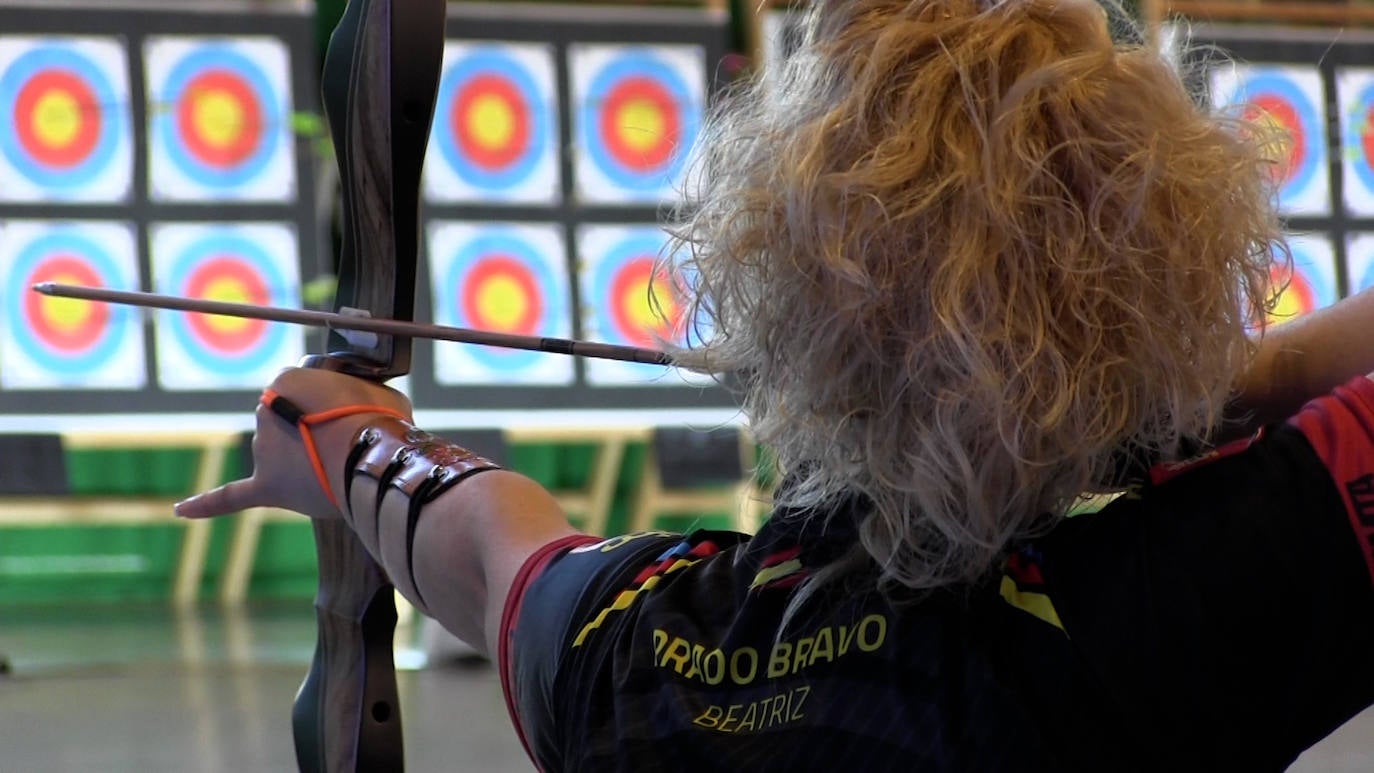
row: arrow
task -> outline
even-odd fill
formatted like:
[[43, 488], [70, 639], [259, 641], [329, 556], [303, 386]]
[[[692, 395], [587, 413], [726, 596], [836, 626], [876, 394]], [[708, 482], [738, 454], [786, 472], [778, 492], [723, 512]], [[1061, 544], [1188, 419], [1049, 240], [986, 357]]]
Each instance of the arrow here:
[[285, 308], [179, 297], [146, 292], [126, 291], [49, 282], [34, 284], [32, 290], [44, 295], [123, 305], [272, 321], [347, 331], [449, 341], [584, 357], [670, 366], [671, 358], [662, 351], [635, 347], [577, 340], [501, 333], [340, 313]]

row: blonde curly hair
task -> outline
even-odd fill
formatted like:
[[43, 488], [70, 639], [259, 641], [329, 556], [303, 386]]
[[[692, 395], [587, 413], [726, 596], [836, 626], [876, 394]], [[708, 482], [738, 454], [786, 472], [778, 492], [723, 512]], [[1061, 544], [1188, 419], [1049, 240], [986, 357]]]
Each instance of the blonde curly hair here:
[[708, 372], [737, 374], [753, 431], [790, 475], [779, 505], [822, 509], [856, 493], [872, 506], [860, 525], [861, 550], [877, 562], [885, 581], [920, 590], [981, 578], [1020, 539], [1108, 474], [1124, 449], [1163, 456], [1217, 424], [1234, 380], [1255, 352], [1248, 332], [1268, 304], [1274, 245], [1282, 244], [1264, 137], [1239, 122], [1211, 114], [1190, 98], [1176, 69], [1147, 46], [1114, 43], [1102, 7], [1082, 0], [847, 0], [817, 4], [800, 49], [771, 77], [745, 84], [717, 106], [700, 141], [686, 200], [673, 225], [678, 280], [687, 283], [687, 316], [706, 320], [705, 341], [672, 352], [678, 364]]

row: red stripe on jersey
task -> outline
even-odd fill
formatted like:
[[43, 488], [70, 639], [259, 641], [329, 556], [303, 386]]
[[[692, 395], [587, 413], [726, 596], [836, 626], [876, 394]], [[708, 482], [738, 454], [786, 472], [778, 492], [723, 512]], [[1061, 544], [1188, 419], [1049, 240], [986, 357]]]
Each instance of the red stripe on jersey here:
[[1005, 573], [1019, 585], [1043, 586], [1045, 582], [1039, 564], [1019, 553], [1014, 553], [1007, 558]]
[[1361, 376], [1336, 389], [1332, 394], [1309, 402], [1290, 422], [1304, 434], [1328, 469], [1345, 503], [1348, 517], [1374, 582], [1374, 382]]
[[660, 571], [666, 563], [676, 560], [676, 557], [664, 562], [656, 562], [648, 565], [639, 572], [633, 579], [628, 589], [632, 589], [640, 587], [645, 582]]
[[687, 555], [694, 558], [702, 558], [714, 555], [720, 552], [720, 548], [714, 541], [708, 540], [704, 540], [692, 548]]
[[760, 565], [761, 568], [765, 568], [775, 566], [798, 557], [801, 552], [801, 546], [793, 546], [793, 547], [771, 554], [763, 558]]
[[1176, 462], [1157, 464], [1150, 469], [1149, 474], [1152, 483], [1157, 486], [1196, 468], [1239, 453], [1247, 449], [1263, 436], [1263, 427], [1252, 436], [1232, 441], [1192, 458]]
[[527, 754], [537, 767], [538, 763], [534, 756], [516, 709], [514, 690], [514, 665], [511, 659], [511, 643], [526, 590], [542, 573], [552, 560], [571, 548], [601, 542], [603, 538], [582, 534], [577, 534], [564, 537], [549, 543], [538, 549], [527, 558], [512, 583], [504, 604], [498, 641], [498, 669], [506, 705], [517, 734]]

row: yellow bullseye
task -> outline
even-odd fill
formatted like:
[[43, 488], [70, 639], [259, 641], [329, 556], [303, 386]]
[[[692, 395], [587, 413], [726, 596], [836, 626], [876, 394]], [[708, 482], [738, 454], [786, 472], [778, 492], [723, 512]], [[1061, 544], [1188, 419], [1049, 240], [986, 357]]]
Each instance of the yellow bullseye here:
[[[258, 301], [247, 292], [241, 282], [225, 278], [218, 278], [207, 283], [203, 297], [208, 300], [236, 303], [254, 303]], [[251, 324], [253, 320], [217, 315], [205, 315], [205, 321], [212, 330], [226, 334], [233, 334], [241, 331]]]
[[192, 120], [197, 136], [209, 145], [218, 148], [225, 148], [236, 142], [246, 130], [243, 106], [233, 95], [217, 88], [198, 92], [195, 96], [192, 108]]
[[1268, 317], [1271, 324], [1281, 324], [1297, 317], [1304, 313], [1302, 302], [1297, 293], [1288, 288], [1278, 298]]
[[515, 132], [516, 117], [510, 105], [506, 100], [494, 95], [486, 94], [475, 98], [466, 118], [468, 134], [482, 147], [488, 149], [500, 149], [506, 146]]
[[649, 99], [629, 99], [620, 109], [616, 117], [621, 139], [625, 145], [636, 150], [647, 151], [660, 145], [667, 130], [665, 118], [658, 104]]
[[[665, 320], [650, 302], [648, 284], [644, 282], [635, 282], [624, 290], [619, 304], [625, 313], [625, 319], [637, 329], [645, 331], [661, 331], [666, 327]], [[662, 313], [671, 317], [675, 310], [672, 300], [656, 296]]]
[[485, 282], [477, 300], [477, 309], [481, 320], [499, 330], [515, 330], [528, 313], [529, 301], [520, 283], [508, 276], [495, 276]]
[[[55, 330], [64, 333], [71, 333], [83, 325], [91, 310], [91, 302], [83, 300], [45, 296], [41, 300], [41, 313], [46, 324]], [[50, 281], [65, 284], [82, 284], [82, 278], [66, 273], [61, 273], [51, 276]]]
[[64, 147], [70, 144], [79, 133], [81, 126], [81, 114], [79, 102], [68, 92], [59, 90], [51, 90], [37, 100], [30, 120], [33, 135], [39, 138], [49, 147]]

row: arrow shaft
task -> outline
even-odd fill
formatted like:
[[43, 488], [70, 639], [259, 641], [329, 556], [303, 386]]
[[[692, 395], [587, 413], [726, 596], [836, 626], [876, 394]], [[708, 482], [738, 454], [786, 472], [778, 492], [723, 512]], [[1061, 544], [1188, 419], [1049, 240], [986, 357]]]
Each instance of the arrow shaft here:
[[668, 365], [672, 362], [666, 353], [652, 349], [568, 339], [510, 334], [396, 320], [361, 317], [315, 310], [293, 309], [172, 296], [152, 293], [45, 282], [33, 285], [33, 290], [45, 295], [105, 303], [271, 321], [341, 330], [354, 330], [379, 334], [448, 341], [593, 358], [662, 365]]

